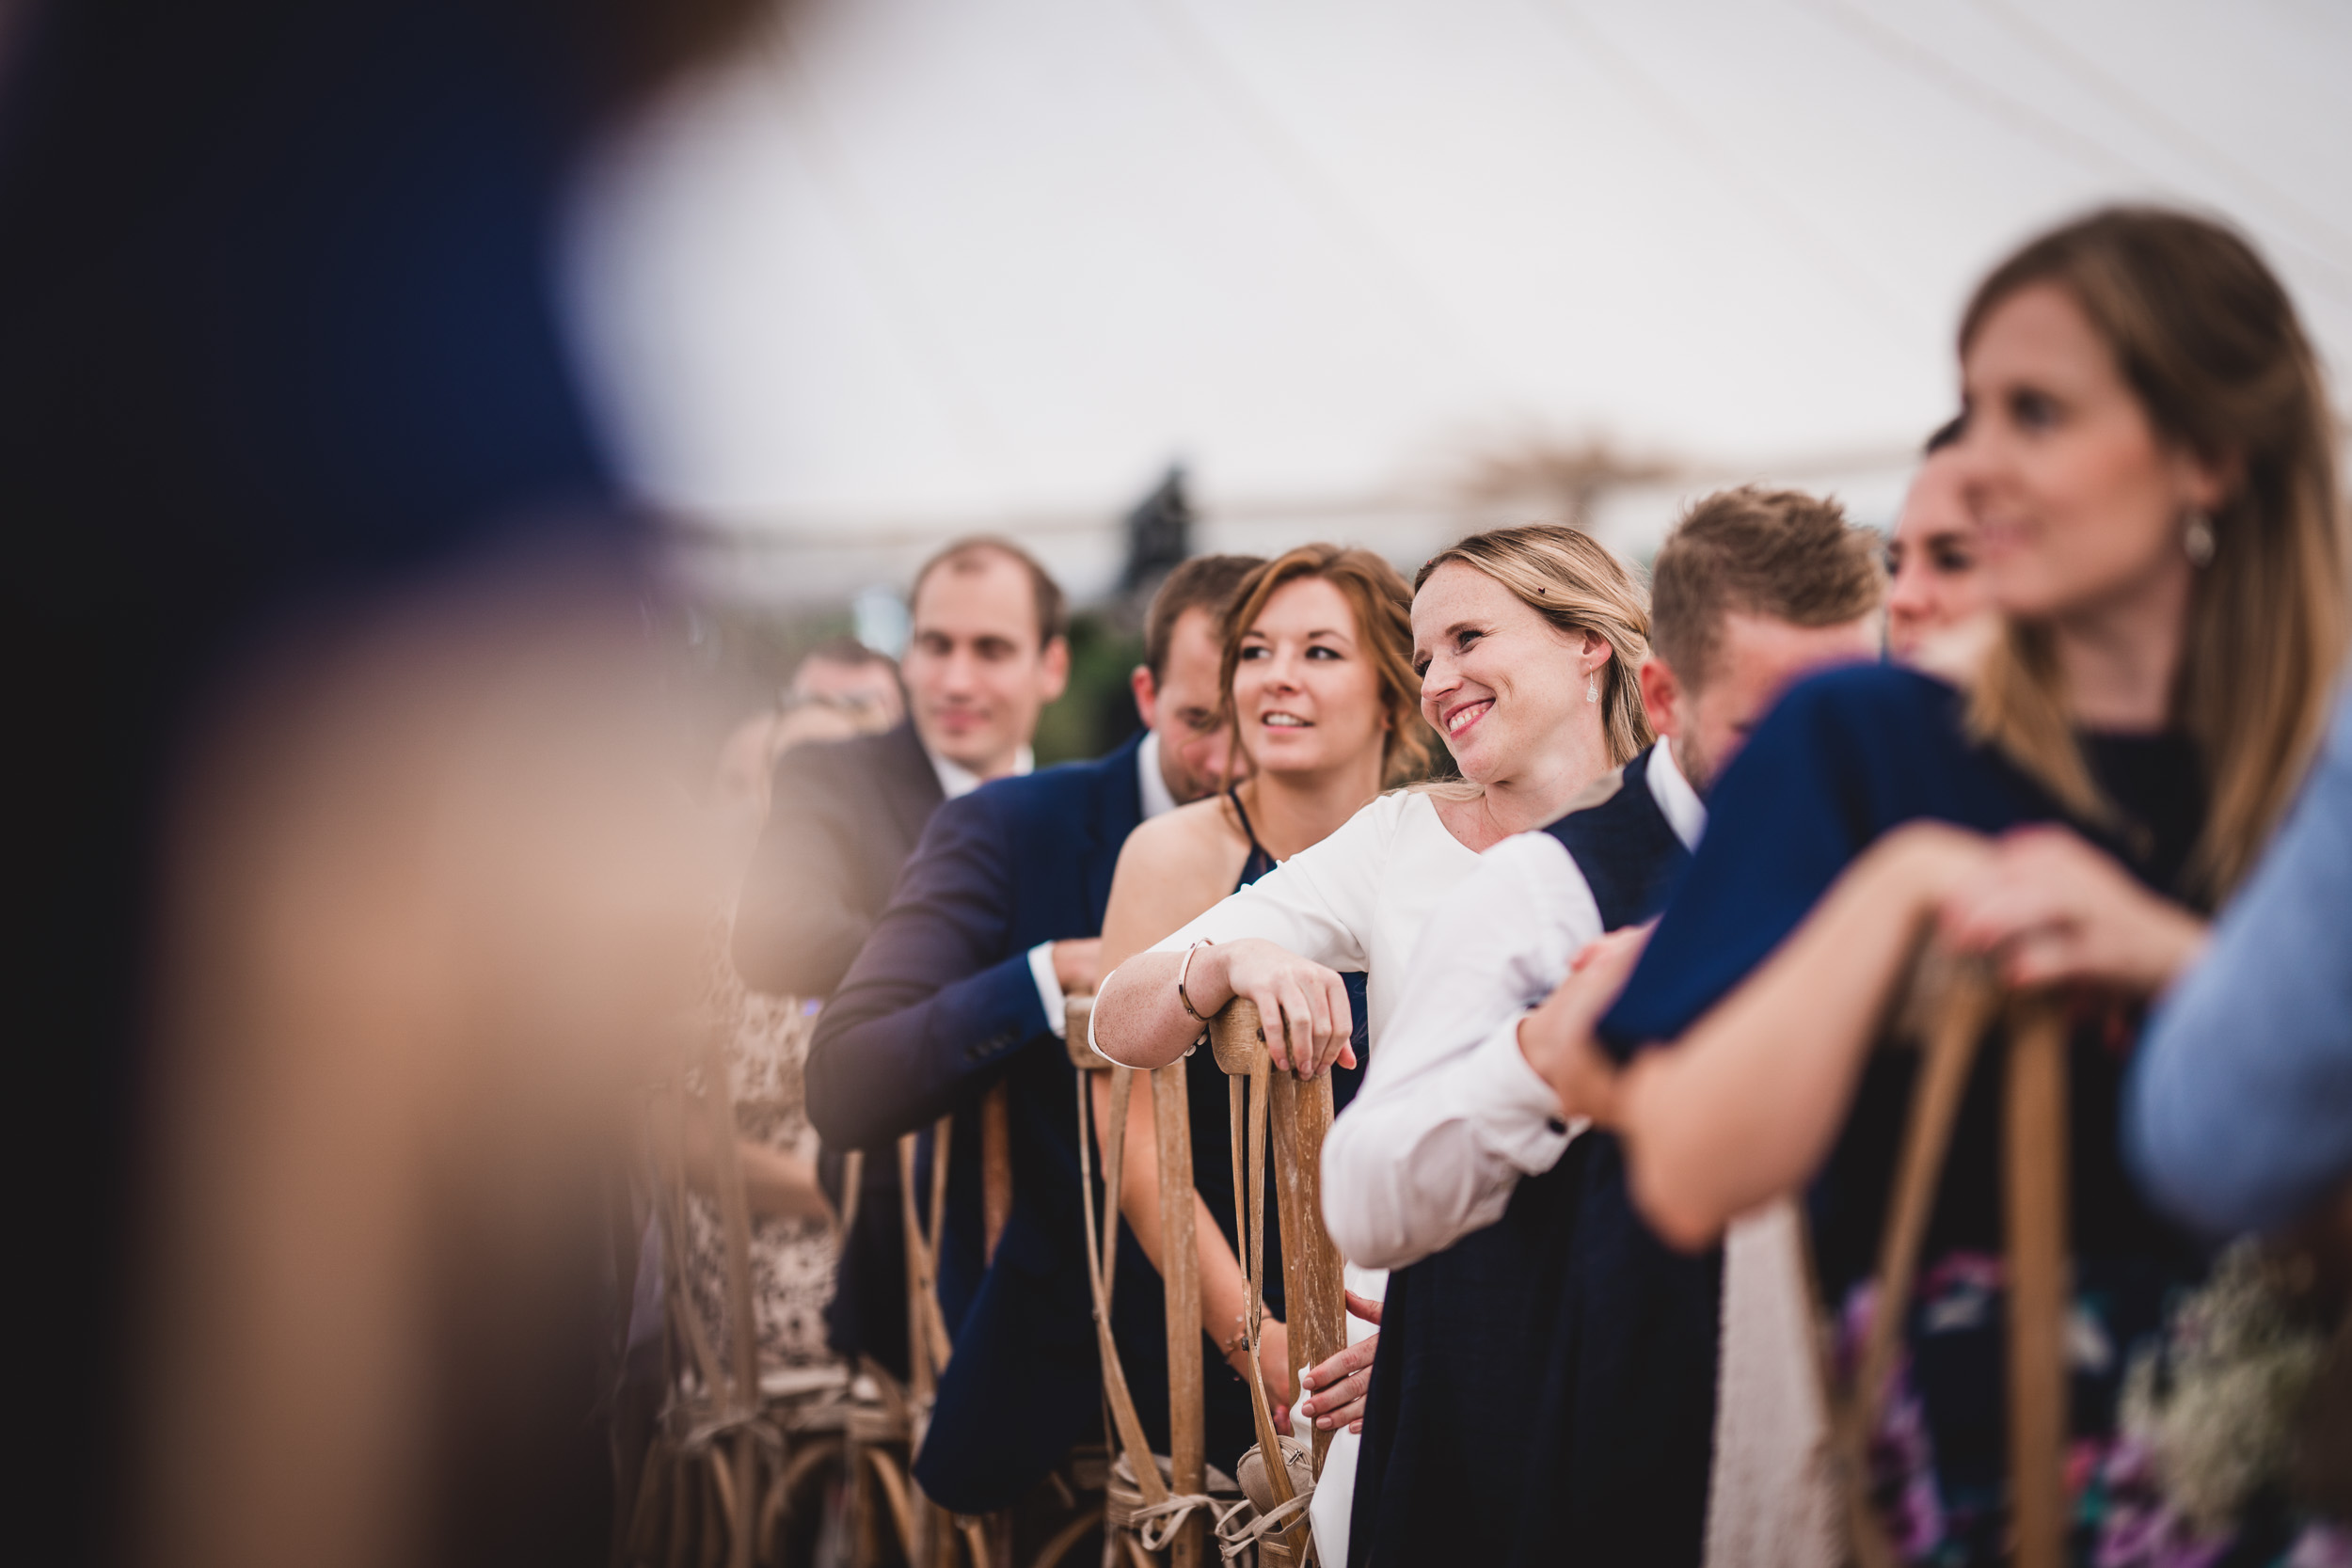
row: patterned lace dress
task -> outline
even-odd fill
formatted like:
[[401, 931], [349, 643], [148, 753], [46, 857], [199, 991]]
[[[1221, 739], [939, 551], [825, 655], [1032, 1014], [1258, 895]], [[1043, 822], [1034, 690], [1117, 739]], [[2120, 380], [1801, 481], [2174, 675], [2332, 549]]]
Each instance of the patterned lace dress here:
[[[725, 928], [722, 926], [706, 983], [705, 1004], [722, 1030], [739, 1131], [742, 1136], [815, 1162], [818, 1140], [806, 1117], [803, 1068], [814, 1029], [816, 1004], [749, 991], [729, 960]], [[762, 1371], [826, 1365], [834, 1359], [827, 1347], [823, 1313], [834, 1286], [838, 1242], [821, 1221], [754, 1216], [750, 1250], [753, 1298]], [[728, 1344], [724, 1233], [716, 1203], [698, 1194], [690, 1194], [685, 1276], [690, 1293], [717, 1348]]]

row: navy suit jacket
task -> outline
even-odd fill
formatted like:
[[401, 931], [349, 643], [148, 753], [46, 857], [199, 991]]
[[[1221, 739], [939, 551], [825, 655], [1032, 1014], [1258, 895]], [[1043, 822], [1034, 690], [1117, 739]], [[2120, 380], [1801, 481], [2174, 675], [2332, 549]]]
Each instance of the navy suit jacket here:
[[[939, 1295], [955, 1342], [915, 1472], [929, 1497], [969, 1514], [1011, 1505], [1100, 1422], [1100, 1371], [1084, 1263], [1075, 1098], [1078, 1075], [1050, 1027], [1025, 955], [1037, 942], [1099, 935], [1119, 852], [1142, 813], [1134, 740], [1102, 758], [991, 784], [937, 810], [874, 932], [821, 1017], [805, 1069], [810, 1116], [827, 1141], [866, 1146], [955, 1115]], [[1123, 1230], [1114, 1287], [1114, 1330], [1144, 1424], [1164, 1444], [1167, 1419], [1164, 1298], [1158, 1275]], [[1009, 1087], [1014, 1201], [993, 1264], [983, 1262], [977, 1104], [983, 1092], [1000, 1082]]]

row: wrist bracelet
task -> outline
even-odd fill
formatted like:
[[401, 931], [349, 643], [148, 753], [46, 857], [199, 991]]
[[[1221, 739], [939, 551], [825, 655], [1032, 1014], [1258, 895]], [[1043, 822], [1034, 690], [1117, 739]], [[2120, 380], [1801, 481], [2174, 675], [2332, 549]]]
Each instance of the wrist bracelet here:
[[1246, 1347], [1248, 1335], [1247, 1323], [1237, 1316], [1238, 1326], [1233, 1336], [1219, 1344], [1220, 1354], [1230, 1362], [1235, 1354]]
[[1186, 990], [1186, 979], [1194, 953], [1200, 948], [1215, 944], [1211, 939], [1199, 939], [1186, 948], [1176, 982], [1176, 990], [1181, 1003], [1186, 1012], [1200, 1023], [1207, 1024], [1212, 1021], [1193, 1005]]

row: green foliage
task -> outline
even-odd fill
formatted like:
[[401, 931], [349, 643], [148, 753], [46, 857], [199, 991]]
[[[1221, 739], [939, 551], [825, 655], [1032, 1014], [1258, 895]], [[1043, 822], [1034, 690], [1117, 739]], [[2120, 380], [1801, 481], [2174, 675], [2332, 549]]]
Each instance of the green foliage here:
[[1144, 660], [1141, 636], [1124, 630], [1104, 614], [1089, 611], [1074, 615], [1071, 626], [1072, 675], [1066, 693], [1043, 711], [1034, 744], [1039, 765], [1094, 757], [1111, 749], [1141, 726], [1130, 688], [1131, 671]]

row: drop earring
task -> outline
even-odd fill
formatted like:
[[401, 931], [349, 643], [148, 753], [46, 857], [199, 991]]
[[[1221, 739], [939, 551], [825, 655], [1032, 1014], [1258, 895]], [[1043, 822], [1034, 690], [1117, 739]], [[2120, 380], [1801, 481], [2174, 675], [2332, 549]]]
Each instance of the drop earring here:
[[1586, 699], [1588, 703], [1597, 704], [1600, 695], [1597, 671], [1588, 673]]
[[2216, 552], [2217, 541], [2211, 518], [2202, 510], [2191, 510], [2187, 515], [2183, 532], [2182, 542], [2185, 552], [2193, 567], [2201, 568], [2210, 563]]

